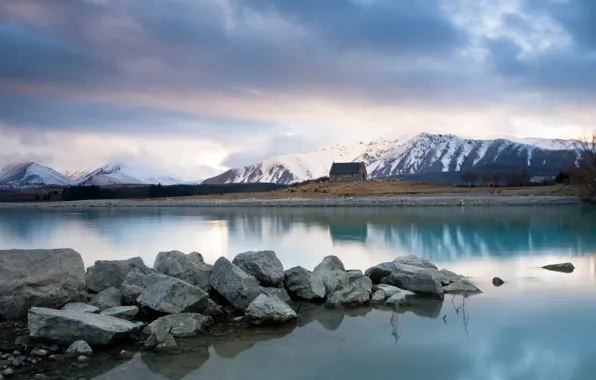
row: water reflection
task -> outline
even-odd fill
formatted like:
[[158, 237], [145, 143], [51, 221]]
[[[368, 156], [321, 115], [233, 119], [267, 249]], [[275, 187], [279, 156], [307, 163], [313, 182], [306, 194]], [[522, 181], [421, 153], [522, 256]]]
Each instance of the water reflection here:
[[286, 266], [300, 265], [313, 268], [324, 255], [336, 254], [350, 267], [363, 269], [402, 254], [416, 254], [443, 263], [482, 258], [504, 258], [542, 255], [575, 256], [592, 255], [596, 250], [596, 212], [593, 207], [575, 206], [550, 207], [353, 209], [201, 209], [181, 208], [61, 210], [0, 210], [0, 249], [43, 247], [71, 247], [81, 252], [87, 265], [98, 259], [112, 259], [140, 256], [150, 265], [159, 251], [176, 249], [189, 252], [195, 250], [202, 252], [207, 259], [214, 261], [220, 256], [232, 257], [239, 252], [256, 249], [275, 249]]

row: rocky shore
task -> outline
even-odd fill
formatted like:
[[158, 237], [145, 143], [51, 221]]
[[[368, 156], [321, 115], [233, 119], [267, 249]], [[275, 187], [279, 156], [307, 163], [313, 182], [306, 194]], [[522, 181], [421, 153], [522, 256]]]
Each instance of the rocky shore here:
[[[153, 268], [147, 267], [140, 257], [117, 261], [98, 261], [85, 271], [80, 254], [70, 249], [51, 250], [18, 250], [0, 251], [0, 322], [0, 329], [11, 331], [0, 331], [0, 373], [7, 378], [21, 374], [37, 379], [53, 378], [51, 373], [44, 373], [48, 363], [84, 367], [95, 351], [137, 342], [146, 351], [158, 354], [180, 351], [180, 340], [214, 332], [223, 325], [241, 329], [295, 324], [301, 313], [309, 309], [308, 305], [320, 305], [326, 309], [351, 309], [363, 306], [387, 306], [396, 309], [406, 307], [412, 300], [425, 298], [441, 301], [446, 293], [462, 293], [466, 295], [482, 292], [464, 277], [444, 269], [440, 270], [429, 261], [412, 256], [405, 256], [371, 267], [364, 273], [359, 270], [346, 270], [340, 259], [334, 256], [325, 257], [312, 271], [299, 266], [285, 269], [273, 251], [245, 252], [239, 254], [231, 261], [222, 256], [212, 265], [205, 263], [201, 254], [196, 252], [186, 254], [176, 251], [158, 253]], [[131, 354], [126, 351], [122, 351], [123, 358]]]
[[145, 200], [95, 200], [64, 202], [6, 203], [0, 203], [0, 208], [106, 208], [129, 207], [317, 207], [409, 207], [432, 206], [438, 207], [447, 206], [526, 206], [579, 204], [583, 202], [578, 196], [515, 195], [454, 194], [428, 195], [386, 196], [364, 196], [309, 198], [283, 198], [277, 199], [255, 198], [229, 199], [186, 199], [182, 198]]

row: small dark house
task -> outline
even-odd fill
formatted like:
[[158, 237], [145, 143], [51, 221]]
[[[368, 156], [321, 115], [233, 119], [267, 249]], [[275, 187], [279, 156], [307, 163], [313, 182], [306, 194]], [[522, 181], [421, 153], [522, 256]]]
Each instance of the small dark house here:
[[333, 163], [330, 170], [329, 175], [330, 181], [367, 181], [367, 176], [366, 165], [362, 162], [348, 162], [346, 163]]

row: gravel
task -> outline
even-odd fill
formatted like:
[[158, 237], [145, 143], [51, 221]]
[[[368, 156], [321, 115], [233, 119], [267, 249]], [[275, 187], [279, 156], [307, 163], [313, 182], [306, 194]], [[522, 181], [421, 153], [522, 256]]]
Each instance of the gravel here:
[[582, 199], [572, 196], [546, 196], [498, 195], [442, 194], [440, 195], [379, 196], [339, 197], [315, 198], [293, 198], [271, 199], [248, 198], [244, 199], [186, 199], [182, 198], [151, 200], [94, 200], [63, 202], [39, 203], [0, 203], [0, 208], [41, 208], [45, 209], [58, 208], [97, 208], [136, 207], [318, 207], [385, 207], [389, 206], [398, 207], [427, 206], [523, 206], [546, 205], [579, 204]]

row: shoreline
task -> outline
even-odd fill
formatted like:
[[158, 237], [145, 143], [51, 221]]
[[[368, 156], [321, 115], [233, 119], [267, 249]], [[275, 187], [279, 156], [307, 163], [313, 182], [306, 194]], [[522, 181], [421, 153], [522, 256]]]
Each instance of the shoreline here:
[[352, 196], [313, 198], [275, 198], [203, 199], [166, 198], [162, 199], [142, 200], [135, 199], [67, 201], [53, 202], [0, 203], [0, 209], [46, 209], [65, 208], [69, 209], [92, 208], [182, 207], [210, 208], [255, 207], [268, 207], [273, 208], [296, 207], [306, 208], [311, 207], [317, 208], [346, 207], [446, 207], [465, 206], [536, 206], [559, 205], [571, 205], [583, 203], [580, 197], [576, 196], [544, 195], [477, 195], [452, 193], [439, 195], [428, 194], [397, 196]]

